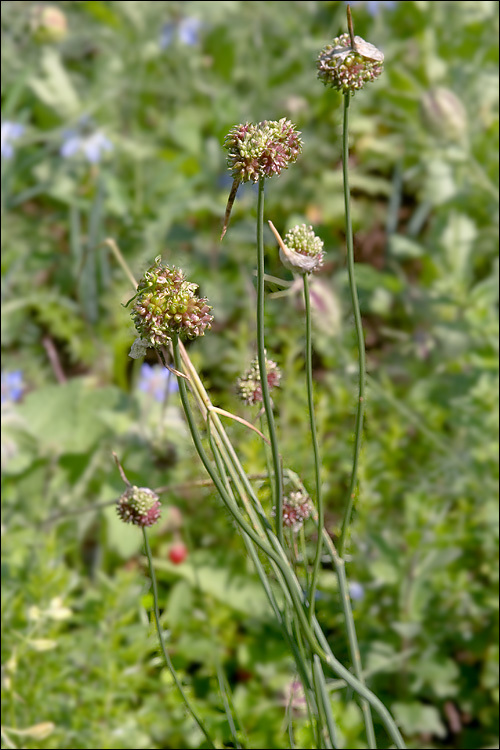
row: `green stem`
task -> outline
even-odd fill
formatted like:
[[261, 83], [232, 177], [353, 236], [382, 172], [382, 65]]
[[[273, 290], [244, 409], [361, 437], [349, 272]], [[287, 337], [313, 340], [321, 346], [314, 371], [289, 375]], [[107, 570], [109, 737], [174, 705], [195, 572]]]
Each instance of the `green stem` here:
[[[293, 605], [306, 637], [313, 651], [324, 659], [327, 655], [319, 646], [313, 631], [307, 619], [301, 597], [301, 590], [299, 584], [295, 585], [294, 579], [287, 562], [282, 556], [268, 545], [247, 522], [237, 507], [231, 500], [218, 474], [213, 468], [204, 449], [192, 412], [189, 402], [186, 384], [184, 377], [179, 377], [178, 382], [181, 401], [196, 450], [203, 464], [213, 481], [224, 503], [238, 525], [247, 536], [276, 564], [286, 583], [287, 588], [293, 601]], [[180, 356], [178, 338], [172, 340], [175, 368], [180, 371], [182, 364]]]
[[313, 450], [315, 470], [316, 498], [316, 504], [318, 515], [318, 532], [315, 557], [313, 567], [309, 597], [309, 621], [312, 622], [315, 609], [315, 595], [319, 574], [323, 544], [322, 531], [324, 524], [324, 509], [321, 490], [321, 466], [315, 417], [313, 393], [312, 352], [311, 310], [309, 284], [309, 274], [303, 274], [303, 281], [306, 327], [306, 373], [309, 419]]
[[[345, 564], [344, 559], [340, 558], [335, 547], [326, 530], [327, 529], [323, 529], [323, 535], [327, 549], [328, 549], [336, 571], [339, 587], [340, 598], [344, 616], [348, 638], [350, 654], [355, 674], [358, 680], [363, 684], [366, 684], [363, 675], [359, 648], [352, 610], [345, 570]], [[367, 735], [368, 747], [374, 750], [376, 749], [376, 740], [370, 706], [365, 699], [361, 699], [361, 706], [363, 713]], [[321, 533], [319, 529], [317, 533]]]
[[356, 488], [358, 465], [361, 447], [364, 412], [366, 371], [364, 337], [360, 310], [355, 279], [355, 272], [352, 225], [350, 209], [349, 168], [348, 117], [350, 97], [349, 93], [344, 95], [344, 112], [342, 145], [343, 179], [346, 227], [347, 261], [351, 297], [355, 322], [358, 349], [359, 365], [359, 385], [355, 427], [355, 441], [353, 462], [350, 481], [348, 498], [344, 514], [340, 540], [338, 546], [338, 554], [342, 557], [344, 547], [352, 512]]
[[[389, 712], [379, 699], [347, 669], [334, 656], [316, 617], [310, 626], [303, 605], [300, 585], [290, 570], [281, 547], [276, 550], [269, 546], [247, 523], [235, 504], [228, 495], [219, 475], [214, 470], [203, 447], [188, 399], [186, 383], [183, 377], [178, 378], [180, 396], [195, 447], [204, 466], [211, 478], [228, 510], [242, 530], [245, 538], [249, 538], [272, 561], [283, 578], [282, 588], [289, 597], [305, 637], [312, 651], [339, 677], [368, 702], [378, 714], [397, 748], [405, 748], [404, 742]], [[181, 371], [182, 365], [178, 339], [173, 339], [174, 364], [177, 370]]]
[[264, 277], [265, 273], [264, 262], [264, 178], [260, 178], [258, 188], [257, 225], [257, 342], [259, 369], [263, 401], [267, 420], [273, 461], [274, 477], [274, 499], [276, 510], [276, 522], [277, 536], [280, 543], [284, 547], [283, 526], [283, 483], [276, 431], [274, 421], [273, 409], [268, 387], [266, 363], [264, 303]]
[[154, 569], [151, 551], [147, 534], [145, 528], [142, 528], [146, 554], [148, 559], [150, 575], [151, 579], [154, 605], [153, 609], [156, 627], [163, 656], [166, 664], [183, 699], [188, 710], [204, 735], [210, 748], [215, 750], [215, 746], [204, 724], [191, 705], [174, 668], [165, 645], [160, 621], [158, 601], [158, 593], [156, 577]]

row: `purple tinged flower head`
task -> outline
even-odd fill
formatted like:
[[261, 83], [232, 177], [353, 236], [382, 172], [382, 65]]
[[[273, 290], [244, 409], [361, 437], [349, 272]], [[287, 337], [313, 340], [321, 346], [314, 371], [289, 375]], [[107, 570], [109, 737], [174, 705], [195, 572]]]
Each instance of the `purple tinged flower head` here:
[[152, 366], [147, 363], [143, 363], [141, 370], [141, 374], [138, 383], [139, 390], [147, 393], [153, 397], [157, 402], [163, 402], [168, 394], [176, 392], [178, 389], [177, 378], [168, 370], [160, 365], [154, 365]]
[[303, 489], [299, 489], [290, 492], [283, 500], [283, 525], [289, 528], [296, 532], [300, 530], [304, 522], [311, 514], [313, 510], [312, 502], [308, 494]]
[[1, 404], [14, 403], [20, 401], [25, 388], [23, 381], [23, 373], [19, 370], [9, 372], [1, 372]]
[[13, 142], [22, 136], [25, 130], [24, 124], [8, 121], [1, 122], [1, 157], [7, 159], [12, 158], [14, 151]]
[[175, 267], [171, 268], [162, 264], [159, 255], [154, 264], [145, 273], [138, 286], [134, 305], [131, 313], [139, 336], [153, 348], [158, 348], [170, 342], [173, 335], [178, 335], [183, 339], [192, 339], [204, 335], [205, 329], [210, 329], [213, 318], [207, 299], [196, 297], [197, 284], [187, 282], [183, 272]]
[[131, 523], [140, 527], [146, 527], [154, 525], [160, 517], [161, 513], [161, 504], [158, 495], [148, 488], [139, 488], [136, 486], [130, 486], [121, 496], [116, 506], [118, 515], [125, 523]]
[[317, 61], [318, 77], [325, 85], [330, 86], [345, 94], [353, 94], [358, 90], [362, 89], [366, 83], [374, 81], [382, 73], [384, 56], [380, 50], [357, 35], [351, 40], [350, 34], [345, 33], [334, 39], [332, 44], [328, 45], [321, 51]]
[[175, 22], [169, 22], [164, 25], [161, 30], [159, 43], [162, 50], [167, 49], [172, 43], [176, 35], [179, 41], [183, 44], [189, 46], [196, 46], [199, 40], [199, 32], [202, 26], [202, 22], [198, 19], [193, 17], [187, 17]]
[[302, 150], [302, 141], [292, 122], [283, 118], [278, 121], [263, 121], [256, 124], [246, 123], [233, 127], [225, 138], [224, 145], [228, 152], [227, 163], [233, 177], [241, 182], [251, 181], [256, 182], [262, 177], [271, 177], [278, 174], [292, 163], [296, 161]]
[[[258, 359], [252, 359], [250, 366], [242, 376], [237, 380], [238, 396], [243, 402], [249, 405], [254, 405], [263, 401], [261, 382]], [[279, 385], [281, 377], [281, 373], [277, 364], [266, 357], [266, 368], [268, 387], [271, 389]]]
[[263, 121], [256, 124], [252, 123], [245, 123], [233, 127], [224, 140], [224, 148], [228, 151], [227, 162], [228, 167], [233, 177], [233, 182], [226, 208], [221, 240], [226, 232], [232, 207], [240, 184], [249, 181], [256, 183], [262, 178], [278, 175], [292, 163], [296, 161], [302, 150], [302, 143], [300, 135], [291, 121], [283, 118], [278, 121]]
[[307, 709], [307, 702], [303, 686], [301, 682], [297, 680], [293, 680], [285, 686], [280, 704], [292, 711], [295, 715], [299, 715], [305, 713]]

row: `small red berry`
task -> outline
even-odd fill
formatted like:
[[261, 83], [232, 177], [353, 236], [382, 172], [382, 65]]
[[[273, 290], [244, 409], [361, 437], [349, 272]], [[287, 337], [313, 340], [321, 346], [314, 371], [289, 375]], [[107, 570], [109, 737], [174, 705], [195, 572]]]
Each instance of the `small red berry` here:
[[188, 550], [183, 542], [175, 542], [170, 548], [168, 554], [170, 560], [174, 565], [180, 564], [187, 558], [188, 554]]

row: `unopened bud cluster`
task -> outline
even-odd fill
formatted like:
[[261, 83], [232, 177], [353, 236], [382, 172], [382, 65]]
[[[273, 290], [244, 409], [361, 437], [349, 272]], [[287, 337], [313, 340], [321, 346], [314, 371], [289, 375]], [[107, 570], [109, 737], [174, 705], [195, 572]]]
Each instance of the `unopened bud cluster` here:
[[323, 247], [324, 243], [314, 232], [312, 226], [303, 225], [297, 225], [286, 234], [283, 243], [284, 247], [280, 247], [280, 257], [284, 265], [291, 270], [306, 273], [314, 271], [321, 267], [324, 257]]
[[284, 497], [283, 504], [283, 525], [295, 531], [299, 531], [304, 522], [311, 514], [313, 510], [313, 506], [310, 498], [303, 490], [297, 490], [289, 493], [289, 495]]
[[[238, 395], [245, 404], [252, 405], [262, 402], [263, 398], [258, 359], [256, 357], [251, 363], [249, 368], [238, 380]], [[281, 373], [277, 364], [273, 361], [266, 358], [266, 367], [268, 387], [271, 389], [279, 385], [281, 377]]]
[[126, 523], [131, 523], [140, 527], [146, 527], [151, 526], [157, 522], [161, 513], [161, 504], [158, 495], [148, 488], [139, 488], [135, 486], [131, 486], [123, 493], [118, 502], [117, 507], [118, 516]]
[[302, 142], [297, 131], [291, 121], [282, 118], [278, 121], [263, 121], [257, 124], [249, 123], [241, 124], [233, 128], [225, 138], [224, 146], [228, 151], [227, 163], [233, 177], [241, 182], [251, 181], [256, 182], [262, 177], [270, 177], [278, 174], [296, 160], [302, 151]]
[[334, 39], [332, 44], [326, 46], [321, 52], [317, 61], [318, 77], [325, 85], [329, 85], [344, 94], [352, 93], [364, 87], [366, 83], [371, 82], [380, 76], [383, 69], [383, 63], [384, 57], [381, 51], [358, 36], [354, 37], [354, 47], [349, 34], [344, 34]]
[[154, 264], [144, 275], [139, 284], [132, 315], [137, 330], [142, 340], [147, 341], [151, 347], [158, 348], [168, 343], [174, 335], [178, 335], [183, 339], [193, 339], [204, 334], [206, 328], [210, 328], [213, 317], [210, 313], [211, 309], [206, 298], [197, 298], [196, 293], [198, 285], [187, 282], [181, 270], [162, 265], [161, 258], [157, 257]]

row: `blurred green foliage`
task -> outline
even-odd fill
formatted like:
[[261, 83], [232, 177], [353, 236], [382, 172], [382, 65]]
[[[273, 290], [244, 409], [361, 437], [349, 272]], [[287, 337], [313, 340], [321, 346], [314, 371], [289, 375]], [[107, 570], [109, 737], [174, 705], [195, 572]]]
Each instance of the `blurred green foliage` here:
[[[180, 266], [214, 305], [214, 330], [189, 348], [216, 405], [252, 420], [256, 414], [236, 400], [235, 381], [254, 353], [255, 190], [241, 187], [223, 244], [218, 241], [229, 185], [221, 140], [235, 123], [289, 117], [301, 130], [305, 148], [299, 162], [267, 186], [266, 213], [282, 234], [297, 222], [311, 223], [325, 242], [327, 260], [316, 285], [315, 374], [328, 530], [337, 534], [350, 473], [357, 359], [345, 265], [340, 159], [341, 97], [314, 79], [318, 51], [346, 27], [344, 2], [52, 2], [66, 16], [67, 32], [58, 40], [37, 41], [33, 2], [2, 2], [2, 121], [25, 126], [11, 157], [2, 158], [2, 373], [22, 371], [26, 389], [20, 403], [2, 395], [3, 578], [2, 694], [5, 747], [202, 748], [202, 739], [163, 668], [152, 628], [140, 532], [120, 524], [109, 504], [123, 489], [110, 452], [116, 450], [131, 482], [164, 489], [164, 518], [150, 536], [158, 566], [169, 649], [190, 695], [220, 746], [233, 746], [216, 683], [217, 664], [224, 666], [245, 747], [288, 747], [284, 694], [294, 676], [292, 663], [234, 529], [210, 487], [191, 483], [204, 478], [184, 428], [175, 392], [164, 405], [139, 389], [140, 365], [127, 356], [135, 334], [126, 308], [132, 287], [104, 241], [113, 237], [138, 277], [159, 253], [165, 262]], [[498, 4], [493, 2], [415, 2], [353, 4], [355, 32], [385, 51], [385, 74], [353, 99], [351, 109], [351, 180], [358, 280], [368, 351], [368, 400], [359, 492], [348, 558], [348, 576], [364, 587], [354, 613], [369, 685], [393, 711], [410, 747], [469, 748], [496, 747], [498, 701]], [[267, 349], [283, 371], [282, 387], [275, 397], [281, 453], [308, 487], [313, 483], [313, 463], [307, 431], [301, 298], [269, 232], [266, 236], [269, 282]], [[321, 573], [318, 615], [339, 659], [349, 663], [335, 578], [327, 564]], [[364, 747], [361, 713], [333, 683], [334, 709], [345, 747]], [[114, 146], [92, 165], [82, 151], [66, 158], [59, 152], [72, 130], [87, 139], [94, 128]], [[239, 424], [226, 425], [250, 474], [266, 471], [261, 444]], [[178, 567], [168, 560], [168, 544], [179, 535], [189, 545], [189, 559]], [[306, 720], [296, 715], [296, 746], [312, 746]], [[186, 18], [199, 21], [187, 36]]]

